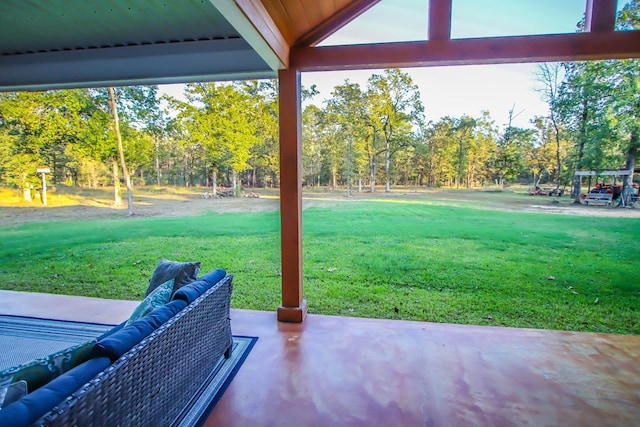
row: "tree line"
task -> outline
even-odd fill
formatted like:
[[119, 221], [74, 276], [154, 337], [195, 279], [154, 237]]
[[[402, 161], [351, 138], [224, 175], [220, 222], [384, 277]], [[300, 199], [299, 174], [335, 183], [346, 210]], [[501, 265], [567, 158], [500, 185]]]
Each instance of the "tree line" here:
[[[396, 68], [373, 74], [364, 85], [347, 80], [335, 87], [323, 104], [314, 103], [319, 94], [314, 87], [303, 90], [303, 183], [309, 187], [344, 188], [347, 192], [374, 191], [381, 184], [388, 191], [392, 185], [467, 187], [521, 183], [571, 188], [576, 199], [581, 191], [581, 180], [573, 178], [576, 170], [634, 169], [640, 137], [640, 61], [618, 60], [540, 64], [537, 74], [541, 95], [549, 106], [549, 114], [532, 118], [526, 129], [511, 124], [517, 113], [516, 105], [510, 108], [508, 122], [498, 127], [486, 110], [478, 118], [466, 115], [429, 121], [418, 87], [408, 74]], [[222, 83], [195, 83], [185, 85], [182, 99], [159, 95], [157, 86], [0, 93], [0, 183], [24, 189], [39, 186], [36, 168], [42, 164], [51, 168], [50, 182], [92, 187], [113, 185], [117, 202], [123, 173], [130, 194], [135, 185], [208, 186], [215, 194], [218, 184], [236, 190], [242, 187], [277, 187], [279, 183], [277, 80]], [[618, 15], [619, 30], [638, 29], [639, 1], [633, 0]], [[627, 177], [624, 184], [628, 196], [632, 182]]]

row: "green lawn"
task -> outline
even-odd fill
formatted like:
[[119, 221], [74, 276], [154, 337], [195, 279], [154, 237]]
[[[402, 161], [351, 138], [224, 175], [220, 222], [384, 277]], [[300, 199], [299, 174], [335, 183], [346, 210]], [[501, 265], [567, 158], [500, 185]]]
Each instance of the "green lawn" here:
[[[413, 200], [396, 199], [340, 202], [334, 206], [310, 208], [304, 211], [304, 259], [305, 295], [312, 313], [504, 326], [640, 334], [640, 228], [638, 219], [572, 216], [479, 209]], [[127, 218], [95, 221], [34, 223], [0, 228], [0, 288], [124, 299], [141, 299], [154, 266], [161, 257], [185, 261], [201, 260], [205, 271], [221, 266], [235, 275], [233, 307], [274, 311], [280, 301], [279, 213], [275, 212], [247, 212], [173, 218]]]

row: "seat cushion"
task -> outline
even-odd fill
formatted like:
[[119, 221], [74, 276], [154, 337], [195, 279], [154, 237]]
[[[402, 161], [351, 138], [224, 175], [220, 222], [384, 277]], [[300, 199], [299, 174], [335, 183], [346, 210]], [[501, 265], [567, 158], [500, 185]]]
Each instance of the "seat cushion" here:
[[0, 426], [22, 427], [31, 425], [65, 399], [104, 370], [112, 362], [107, 358], [103, 357], [89, 360], [53, 380], [49, 383], [19, 400], [8, 405], [0, 411]]

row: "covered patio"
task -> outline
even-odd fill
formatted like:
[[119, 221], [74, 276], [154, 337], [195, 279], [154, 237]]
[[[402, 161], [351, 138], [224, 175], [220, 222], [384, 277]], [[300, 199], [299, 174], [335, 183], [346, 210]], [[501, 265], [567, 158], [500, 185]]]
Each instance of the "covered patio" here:
[[[10, 2], [1, 6], [0, 90], [6, 91], [278, 77], [280, 101], [280, 186], [282, 273], [282, 304], [272, 312], [232, 310], [233, 334], [259, 336], [258, 343], [204, 425], [246, 426], [465, 425], [499, 426], [504, 425], [637, 425], [640, 413], [640, 337], [333, 317], [308, 314], [303, 287], [302, 249], [301, 72], [314, 71], [628, 58], [640, 58], [640, 31], [614, 31], [617, 0], [585, 0], [585, 31], [581, 33], [451, 40], [452, 0], [430, 0], [426, 41], [322, 47], [316, 45], [374, 5], [378, 0], [216, 0], [179, 3], [136, 1], [123, 8], [99, 1], [54, 2], [51, 9], [33, 9], [29, 2]], [[137, 302], [0, 291], [0, 314], [116, 324], [127, 318]]]
[[[494, 426], [634, 426], [640, 416], [640, 337], [630, 336], [443, 324], [309, 315], [303, 324], [277, 322], [275, 313], [232, 309], [231, 321], [234, 334], [259, 336], [256, 345], [206, 421], [205, 426]], [[58, 319], [115, 324], [127, 319], [137, 302], [54, 295], [0, 291], [0, 313]]]

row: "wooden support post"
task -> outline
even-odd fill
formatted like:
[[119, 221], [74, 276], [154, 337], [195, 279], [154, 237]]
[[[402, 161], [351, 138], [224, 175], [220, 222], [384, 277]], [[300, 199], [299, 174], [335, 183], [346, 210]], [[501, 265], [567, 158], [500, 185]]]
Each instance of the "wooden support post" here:
[[302, 158], [301, 154], [302, 146], [301, 123], [301, 89], [300, 72], [296, 69], [279, 70], [279, 104], [280, 182], [281, 249], [282, 275], [282, 305], [278, 308], [277, 317], [279, 321], [299, 323], [303, 321], [307, 312], [307, 304], [303, 298], [302, 253]]

